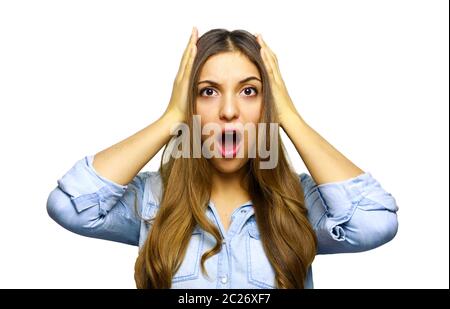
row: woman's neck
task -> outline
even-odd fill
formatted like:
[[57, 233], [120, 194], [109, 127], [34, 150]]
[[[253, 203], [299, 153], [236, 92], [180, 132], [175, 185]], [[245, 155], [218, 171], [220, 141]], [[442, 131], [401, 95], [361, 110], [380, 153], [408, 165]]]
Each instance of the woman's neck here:
[[216, 170], [212, 174], [212, 179], [211, 199], [214, 204], [218, 207], [224, 207], [224, 205], [228, 205], [226, 207], [234, 208], [239, 206], [244, 203], [250, 200], [250, 196], [246, 188], [242, 187], [241, 183], [244, 176], [244, 171], [242, 169], [234, 173], [222, 173]]

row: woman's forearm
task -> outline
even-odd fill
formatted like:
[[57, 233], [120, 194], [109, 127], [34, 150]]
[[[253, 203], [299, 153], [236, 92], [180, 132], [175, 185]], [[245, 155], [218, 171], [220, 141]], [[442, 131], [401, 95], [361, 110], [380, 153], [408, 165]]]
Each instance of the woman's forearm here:
[[171, 138], [170, 130], [173, 124], [180, 121], [169, 113], [165, 113], [164, 115], [154, 122], [131, 136], [95, 154], [93, 164], [94, 169], [102, 176], [112, 181], [122, 185], [127, 185], [139, 172]]
[[337, 150], [304, 121], [302, 117], [297, 113], [290, 113], [283, 121], [281, 125], [293, 143], [311, 175], [318, 185], [320, 184], [346, 180], [358, 176], [364, 172]]
[[188, 92], [189, 78], [191, 75], [192, 65], [196, 55], [197, 48], [196, 43], [198, 39], [198, 31], [194, 26], [188, 44], [183, 54], [178, 73], [174, 81], [170, 101], [162, 117], [153, 123], [124, 140], [108, 148], [101, 151], [94, 156], [93, 165], [94, 169], [102, 176], [112, 181], [122, 185], [128, 185], [138, 173], [170, 139], [172, 126], [182, 121], [185, 116], [188, 104]]

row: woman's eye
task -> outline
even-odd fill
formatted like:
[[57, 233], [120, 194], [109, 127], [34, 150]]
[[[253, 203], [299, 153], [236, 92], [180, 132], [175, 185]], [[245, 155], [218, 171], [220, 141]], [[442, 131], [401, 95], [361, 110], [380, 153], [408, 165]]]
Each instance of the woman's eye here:
[[251, 96], [251, 92], [252, 94], [251, 90], [253, 90], [256, 96], [258, 93], [258, 92], [256, 88], [254, 87], [248, 87], [243, 90], [246, 95]]
[[[199, 91], [199, 95], [208, 97], [213, 95], [215, 91], [214, 89], [207, 87], [208, 88], [204, 88]], [[253, 96], [258, 94], [258, 90], [254, 87], [248, 87], [244, 89], [243, 92], [246, 96], [252, 96], [252, 91], [254, 92]]]
[[211, 88], [203, 88], [202, 91], [201, 89], [199, 94], [201, 95], [206, 94], [206, 96], [211, 96], [213, 94], [214, 90]]

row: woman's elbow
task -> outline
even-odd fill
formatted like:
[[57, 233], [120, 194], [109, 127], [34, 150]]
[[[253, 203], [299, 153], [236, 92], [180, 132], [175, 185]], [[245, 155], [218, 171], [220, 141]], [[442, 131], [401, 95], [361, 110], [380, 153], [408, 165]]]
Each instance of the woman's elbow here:
[[85, 230], [87, 229], [89, 224], [84, 215], [78, 213], [75, 208], [72, 204], [70, 197], [66, 194], [57, 186], [49, 195], [47, 201], [46, 209], [49, 216], [56, 222], [61, 226], [70, 231], [80, 234], [85, 234]]
[[49, 216], [56, 222], [63, 227], [70, 230], [74, 229], [74, 223], [71, 217], [70, 212], [72, 207], [70, 199], [58, 186], [49, 194], [47, 201], [46, 209]]
[[380, 230], [379, 235], [380, 240], [376, 247], [380, 245], [382, 245], [390, 241], [396, 236], [398, 229], [398, 223], [397, 214], [394, 212], [387, 211], [384, 213], [385, 219], [382, 221], [384, 222], [381, 226]]
[[370, 221], [366, 221], [367, 224], [361, 225], [359, 229], [355, 229], [359, 232], [354, 236], [354, 241], [360, 249], [359, 251], [365, 251], [377, 248], [378, 247], [389, 242], [396, 236], [398, 229], [398, 224], [397, 215], [395, 212], [387, 211], [382, 211], [375, 216], [371, 216]]

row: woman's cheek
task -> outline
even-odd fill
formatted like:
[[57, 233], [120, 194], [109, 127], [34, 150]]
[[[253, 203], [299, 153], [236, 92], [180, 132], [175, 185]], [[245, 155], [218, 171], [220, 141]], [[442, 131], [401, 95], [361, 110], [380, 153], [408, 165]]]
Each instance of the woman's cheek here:
[[244, 152], [246, 159], [251, 152], [251, 148], [252, 150], [255, 146], [255, 142], [256, 142], [254, 134], [249, 134], [249, 133], [247, 130], [244, 134], [244, 145], [245, 152]]

